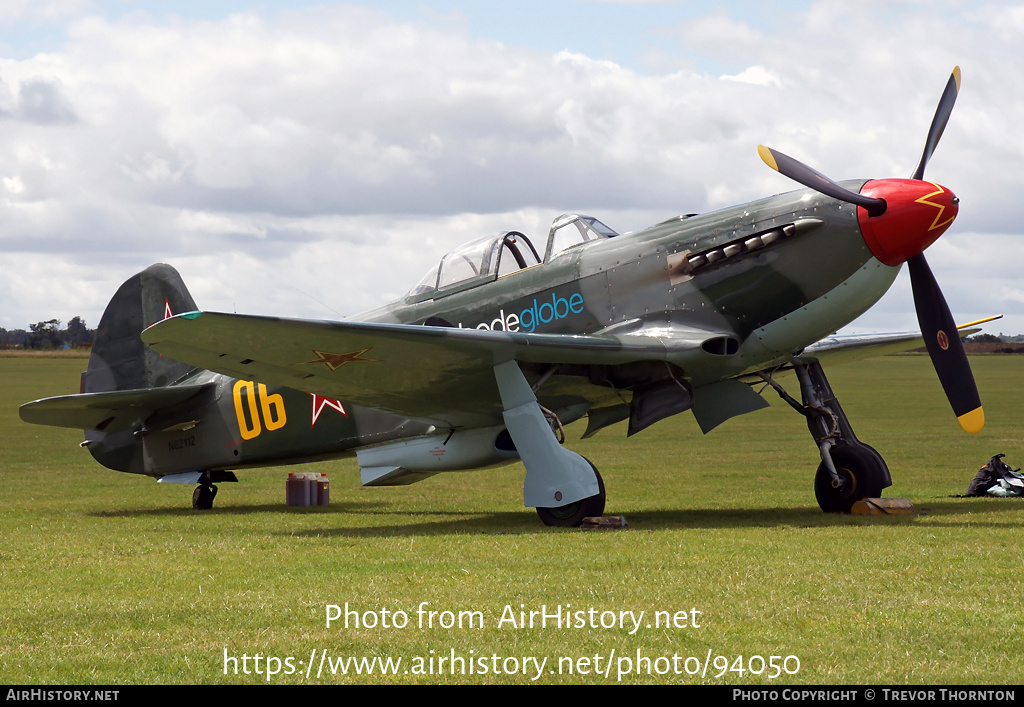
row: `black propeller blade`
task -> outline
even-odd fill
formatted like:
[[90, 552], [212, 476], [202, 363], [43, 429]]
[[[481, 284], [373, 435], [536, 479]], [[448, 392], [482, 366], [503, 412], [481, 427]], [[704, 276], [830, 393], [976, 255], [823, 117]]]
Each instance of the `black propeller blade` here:
[[928, 352], [948, 400], [962, 427], [969, 432], [979, 432], [984, 424], [984, 416], [979, 395], [968, 360], [955, 323], [941, 291], [923, 254], [918, 254], [908, 261], [914, 299], [919, 323]]
[[871, 216], [880, 216], [886, 212], [886, 200], [861, 195], [848, 190], [814, 169], [780, 152], [759, 144], [758, 152], [764, 162], [770, 167], [797, 182], [833, 198], [865, 208]]
[[958, 95], [961, 78], [960, 68], [955, 66], [938, 105], [930, 127], [923, 154], [917, 168], [911, 178], [918, 180], [923, 179], [925, 169], [943, 133]]

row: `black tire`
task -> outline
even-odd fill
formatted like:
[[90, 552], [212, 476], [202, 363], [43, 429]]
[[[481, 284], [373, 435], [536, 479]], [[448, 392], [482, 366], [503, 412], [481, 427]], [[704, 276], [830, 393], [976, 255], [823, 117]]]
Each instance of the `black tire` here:
[[601, 475], [593, 464], [587, 460], [594, 472], [598, 482], [599, 490], [598, 494], [564, 506], [547, 508], [540, 507], [536, 508], [539, 517], [545, 525], [555, 527], [578, 527], [582, 522], [584, 518], [603, 515], [606, 501], [605, 487]]
[[838, 475], [846, 481], [840, 489], [833, 488], [832, 478], [823, 462], [819, 465], [814, 482], [815, 495], [821, 509], [828, 513], [849, 513], [854, 503], [862, 499], [880, 497], [883, 489], [889, 485], [885, 466], [867, 446], [844, 445], [831, 448], [830, 454]]
[[194, 509], [199, 510], [208, 510], [212, 509], [214, 499], [217, 493], [217, 486], [211, 485], [198, 485], [193, 492], [192, 504]]

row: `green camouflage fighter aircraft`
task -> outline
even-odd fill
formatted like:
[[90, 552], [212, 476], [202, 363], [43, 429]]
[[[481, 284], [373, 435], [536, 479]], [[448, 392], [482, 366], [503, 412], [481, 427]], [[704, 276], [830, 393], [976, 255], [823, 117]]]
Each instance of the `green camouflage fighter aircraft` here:
[[[573, 526], [605, 510], [604, 482], [591, 462], [559, 445], [561, 426], [588, 415], [587, 436], [626, 419], [630, 436], [667, 417], [690, 409], [705, 434], [729, 418], [768, 406], [756, 389], [772, 385], [805, 419], [822, 458], [813, 486], [824, 511], [845, 513], [860, 498], [877, 497], [892, 479], [879, 452], [859, 441], [825, 377], [821, 361], [915, 348], [924, 340], [954, 411], [966, 431], [976, 432], [985, 424], [980, 400], [955, 324], [922, 253], [955, 219], [959, 201], [947, 188], [923, 180], [924, 169], [944, 129], [959, 89], [959, 69], [955, 69], [936, 111], [922, 158], [912, 178], [835, 182], [775, 150], [758, 148], [765, 163], [808, 188], [712, 213], [675, 217], [637, 233], [619, 235], [592, 216], [566, 215], [555, 220], [544, 245], [515, 230], [474, 241], [449, 252], [404, 298], [348, 322], [295, 320], [198, 311], [176, 271], [156, 264], [123, 284], [103, 315], [80, 394], [46, 399], [21, 406], [24, 421], [85, 429], [84, 445], [105, 467], [196, 486], [194, 507], [211, 508], [217, 482], [237, 480], [231, 470], [356, 455], [363, 485], [408, 485], [440, 472], [473, 469], [520, 460], [525, 466], [524, 500], [549, 525]], [[905, 261], [909, 266], [922, 333], [824, 339], [871, 307], [887, 291]], [[777, 378], [794, 371], [800, 385], [800, 401], [787, 393]]]

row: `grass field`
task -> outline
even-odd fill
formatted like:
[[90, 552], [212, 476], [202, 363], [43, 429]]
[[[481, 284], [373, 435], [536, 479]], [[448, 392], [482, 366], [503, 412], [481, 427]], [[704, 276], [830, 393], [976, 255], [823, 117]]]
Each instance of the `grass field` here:
[[[896, 482], [885, 495], [909, 497], [919, 512], [911, 517], [825, 516], [816, 507], [811, 484], [818, 457], [803, 420], [768, 391], [772, 408], [728, 422], [705, 438], [687, 413], [663, 422], [628, 441], [621, 426], [580, 442], [581, 426], [572, 426], [569, 444], [600, 467], [608, 490], [608, 514], [625, 514], [631, 527], [622, 531], [552, 530], [521, 504], [522, 467], [439, 476], [406, 488], [362, 489], [354, 460], [317, 466], [331, 475], [332, 505], [319, 510], [284, 506], [285, 468], [242, 472], [240, 484], [222, 484], [213, 512], [192, 511], [190, 488], [103, 470], [79, 444], [82, 433], [23, 424], [16, 406], [35, 398], [77, 391], [83, 358], [0, 358], [0, 448], [3, 452], [0, 566], [0, 683], [265, 683], [268, 656], [282, 661], [271, 683], [529, 683], [546, 657], [538, 683], [612, 683], [623, 670], [622, 682], [665, 683], [1013, 684], [1020, 680], [1024, 499], [959, 499], [979, 466], [1000, 451], [1014, 467], [1024, 463], [1024, 356], [976, 356], [971, 359], [988, 416], [987, 428], [974, 437], [961, 433], [926, 357], [909, 354], [831, 368], [828, 375], [858, 434], [886, 457]], [[518, 611], [570, 606], [609, 621], [607, 612], [645, 611], [640, 628], [578, 628], [498, 626], [507, 605]], [[329, 657], [402, 658], [397, 675], [331, 675], [320, 651]], [[347, 604], [368, 619], [405, 611], [405, 627], [325, 625], [326, 606]], [[771, 656], [799, 658], [799, 671], [772, 679]], [[463, 611], [476, 612], [483, 625], [443, 628], [436, 624]], [[654, 612], [685, 612], [686, 624], [655, 627]], [[417, 607], [436, 611], [434, 628], [419, 628]]]

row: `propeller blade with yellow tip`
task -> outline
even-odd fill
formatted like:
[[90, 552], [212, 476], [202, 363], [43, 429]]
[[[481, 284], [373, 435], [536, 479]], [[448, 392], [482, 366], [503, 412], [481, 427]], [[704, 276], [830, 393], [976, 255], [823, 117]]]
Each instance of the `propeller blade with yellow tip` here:
[[816, 170], [783, 153], [759, 144], [758, 152], [763, 161], [771, 168], [801, 184], [840, 201], [857, 205], [866, 209], [870, 216], [880, 216], [886, 212], [886, 203], [884, 199], [858, 194], [841, 186]]
[[923, 153], [918, 166], [913, 175], [912, 179], [923, 179], [924, 171], [943, 133], [953, 108], [959, 91], [961, 80], [961, 74], [959, 66], [955, 66], [952, 72], [936, 110], [931, 124]]
[[919, 323], [930, 358], [953, 410], [964, 430], [973, 433], [980, 431], [984, 424], [984, 415], [975, 381], [956, 326], [944, 297], [923, 255], [919, 254], [908, 261], [915, 304]]

